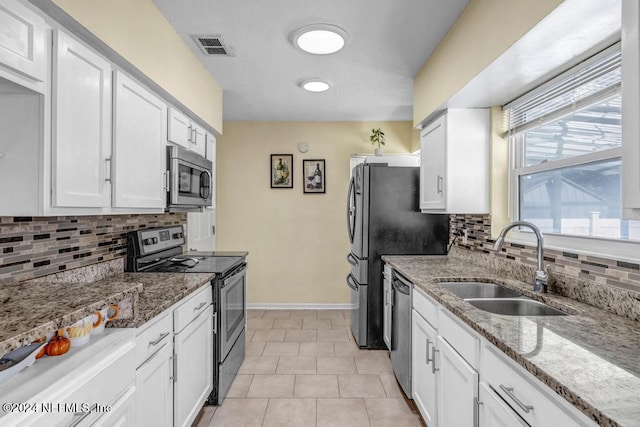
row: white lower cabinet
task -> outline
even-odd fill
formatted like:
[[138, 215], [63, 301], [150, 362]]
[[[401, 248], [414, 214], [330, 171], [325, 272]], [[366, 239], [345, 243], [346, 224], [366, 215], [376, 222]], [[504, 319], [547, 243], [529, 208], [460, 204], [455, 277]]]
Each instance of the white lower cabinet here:
[[497, 394], [487, 383], [481, 382], [479, 386], [479, 404], [478, 408], [479, 418], [479, 426], [504, 427], [529, 427]]
[[213, 371], [213, 341], [212, 326], [213, 310], [210, 306], [179, 333], [175, 335], [175, 354], [174, 391], [175, 395], [174, 426], [190, 426], [212, 389]]
[[99, 419], [93, 426], [96, 427], [133, 427], [143, 425], [138, 423], [136, 417], [136, 387], [130, 387], [113, 405], [110, 411]]
[[422, 416], [428, 426], [437, 426], [437, 379], [436, 372], [433, 362], [433, 355], [435, 352], [435, 345], [437, 337], [437, 332], [415, 309], [412, 312], [412, 397]]
[[440, 379], [437, 383], [438, 397], [438, 426], [477, 426], [477, 406], [478, 374], [473, 367], [440, 335], [437, 340], [436, 351], [437, 355], [434, 361], [436, 368], [439, 373]]
[[414, 286], [412, 322], [412, 394], [417, 407], [429, 427], [471, 426], [476, 427], [521, 427], [525, 426], [540, 427], [554, 426], [573, 427], [596, 426], [593, 422], [575, 407], [563, 399], [531, 374], [470, 328], [441, 305]]

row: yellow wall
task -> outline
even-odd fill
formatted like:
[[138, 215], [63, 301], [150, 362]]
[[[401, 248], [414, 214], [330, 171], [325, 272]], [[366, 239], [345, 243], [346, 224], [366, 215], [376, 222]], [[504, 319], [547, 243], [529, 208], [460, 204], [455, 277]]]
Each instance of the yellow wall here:
[[[349, 252], [346, 219], [346, 205], [349, 176], [349, 156], [354, 153], [372, 152], [373, 148], [367, 139], [372, 127], [381, 127], [388, 138], [384, 153], [409, 153], [416, 132], [410, 122], [363, 123], [357, 122], [225, 122], [225, 134], [218, 139], [217, 250], [249, 250], [248, 303], [349, 303], [349, 295], [345, 280], [349, 270], [345, 257]], [[294, 189], [270, 189], [270, 154], [290, 153], [294, 155]], [[326, 159], [326, 194], [303, 194], [303, 178], [301, 172], [303, 159]], [[311, 147], [305, 155], [297, 151], [297, 147], [302, 141]]]
[[150, 0], [52, 0], [58, 6], [93, 33], [147, 76], [154, 81], [220, 133], [222, 132], [222, 90], [198, 59]]
[[414, 79], [414, 126], [419, 124], [512, 45], [562, 2], [562, 0], [471, 0], [462, 13]]
[[490, 191], [491, 231], [492, 236], [497, 236], [503, 228], [510, 222], [509, 213], [509, 150], [507, 130], [508, 130], [507, 116], [500, 106], [491, 108], [491, 130], [490, 139], [491, 143], [490, 154], [490, 180], [491, 184]]

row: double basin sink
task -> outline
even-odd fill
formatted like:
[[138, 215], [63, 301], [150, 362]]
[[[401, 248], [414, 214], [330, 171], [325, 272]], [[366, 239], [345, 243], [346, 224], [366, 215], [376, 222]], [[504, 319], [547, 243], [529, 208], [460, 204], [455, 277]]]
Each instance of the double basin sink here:
[[554, 316], [565, 315], [567, 314], [548, 305], [525, 296], [516, 291], [501, 285], [495, 283], [473, 282], [442, 282], [438, 285], [444, 289], [449, 291], [478, 309], [496, 314], [515, 316]]

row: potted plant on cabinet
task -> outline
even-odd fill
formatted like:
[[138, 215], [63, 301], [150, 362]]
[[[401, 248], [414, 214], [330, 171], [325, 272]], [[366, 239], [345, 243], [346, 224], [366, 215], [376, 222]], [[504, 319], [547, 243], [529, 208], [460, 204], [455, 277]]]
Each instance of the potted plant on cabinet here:
[[383, 152], [381, 146], [385, 145], [385, 135], [381, 128], [376, 129], [372, 129], [371, 133], [369, 137], [371, 144], [373, 145], [377, 144], [379, 146], [375, 150], [375, 156], [382, 156]]

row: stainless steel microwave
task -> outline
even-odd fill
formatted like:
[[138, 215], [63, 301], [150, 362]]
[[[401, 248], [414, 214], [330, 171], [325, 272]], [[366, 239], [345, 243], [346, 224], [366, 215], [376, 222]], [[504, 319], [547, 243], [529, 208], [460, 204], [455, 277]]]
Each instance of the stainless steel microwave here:
[[194, 211], [212, 205], [212, 162], [201, 155], [176, 146], [167, 146], [168, 187], [167, 200], [167, 211]]

